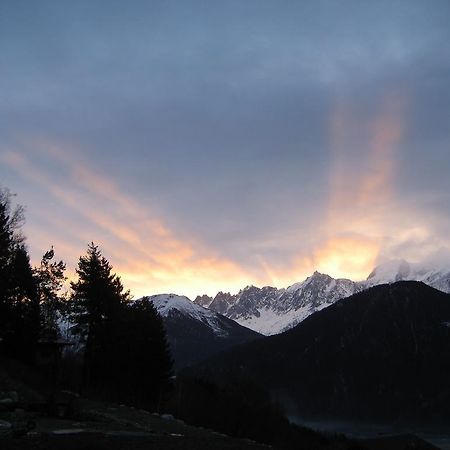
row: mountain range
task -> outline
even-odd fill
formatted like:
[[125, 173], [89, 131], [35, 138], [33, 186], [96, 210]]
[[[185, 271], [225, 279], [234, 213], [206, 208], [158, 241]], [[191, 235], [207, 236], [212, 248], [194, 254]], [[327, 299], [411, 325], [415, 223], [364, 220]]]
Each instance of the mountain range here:
[[247, 379], [270, 391], [272, 395], [287, 407], [292, 415], [303, 418], [377, 420], [399, 421], [448, 424], [450, 410], [450, 295], [432, 288], [420, 282], [402, 281], [396, 283], [378, 285], [339, 301], [327, 308], [312, 315], [291, 330], [236, 347], [213, 357], [198, 366], [188, 370], [188, 374], [222, 384], [238, 378]]
[[271, 335], [280, 333], [293, 327], [315, 312], [319, 311], [341, 299], [362, 291], [376, 285], [406, 280], [419, 281], [444, 292], [450, 292], [450, 271], [447, 269], [427, 267], [423, 265], [409, 263], [404, 260], [394, 260], [378, 266], [370, 273], [366, 280], [360, 281], [354, 281], [347, 279], [335, 279], [328, 275], [316, 272], [305, 280], [282, 289], [268, 286], [260, 288], [253, 286], [248, 286], [234, 295], [228, 293], [220, 292], [213, 298], [206, 295], [199, 296], [193, 301], [198, 305], [209, 309], [225, 316], [248, 328], [265, 335]]
[[213, 298], [205, 295], [197, 298], [192, 302], [188, 297], [172, 294], [161, 294], [148, 297], [153, 303], [162, 317], [164, 322], [176, 370], [195, 364], [221, 351], [267, 335], [279, 334], [294, 327], [311, 315], [332, 305], [341, 299], [363, 291], [373, 286], [403, 280], [419, 280], [444, 292], [450, 292], [450, 272], [445, 270], [429, 269], [400, 260], [396, 260], [376, 267], [365, 280], [356, 282], [348, 279], [335, 279], [328, 275], [316, 272], [305, 280], [282, 290], [268, 286], [260, 288], [253, 286], [248, 286], [235, 295], [220, 292]]

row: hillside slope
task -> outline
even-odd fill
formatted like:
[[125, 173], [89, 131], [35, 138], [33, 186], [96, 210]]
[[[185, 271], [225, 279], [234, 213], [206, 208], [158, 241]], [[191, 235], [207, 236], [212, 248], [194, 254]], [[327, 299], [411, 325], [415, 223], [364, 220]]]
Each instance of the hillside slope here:
[[241, 347], [212, 359], [197, 369], [195, 373], [218, 380], [245, 376], [269, 389], [281, 399], [288, 398], [294, 401], [297, 414], [307, 417], [386, 419], [421, 419], [429, 421], [450, 419], [450, 305], [450, 296], [418, 282], [399, 282], [389, 285], [381, 285], [356, 294], [312, 315], [292, 330]]
[[259, 338], [259, 334], [242, 326], [230, 319], [193, 303], [186, 297], [169, 294], [162, 294], [148, 297], [153, 303], [163, 319], [176, 369], [191, 365], [227, 348]]

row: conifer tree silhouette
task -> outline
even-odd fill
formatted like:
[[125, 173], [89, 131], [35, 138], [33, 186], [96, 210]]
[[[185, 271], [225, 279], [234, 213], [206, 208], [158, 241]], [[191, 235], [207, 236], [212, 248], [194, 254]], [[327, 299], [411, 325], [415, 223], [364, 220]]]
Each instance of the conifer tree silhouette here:
[[36, 286], [34, 280], [29, 257], [25, 244], [25, 239], [21, 231], [24, 220], [23, 208], [19, 206], [12, 207], [12, 195], [8, 189], [0, 189], [0, 333], [2, 353], [14, 358], [28, 362], [32, 362], [39, 331], [39, 307], [36, 294]]
[[115, 343], [114, 339], [121, 320], [121, 314], [130, 299], [129, 291], [125, 291], [119, 277], [112, 272], [112, 266], [93, 242], [88, 247], [86, 255], [80, 257], [77, 270], [78, 280], [71, 283], [72, 290], [70, 318], [74, 325], [74, 332], [78, 334], [85, 343], [82, 388], [88, 391], [93, 388], [98, 390], [110, 378], [112, 367], [112, 362], [110, 358]]

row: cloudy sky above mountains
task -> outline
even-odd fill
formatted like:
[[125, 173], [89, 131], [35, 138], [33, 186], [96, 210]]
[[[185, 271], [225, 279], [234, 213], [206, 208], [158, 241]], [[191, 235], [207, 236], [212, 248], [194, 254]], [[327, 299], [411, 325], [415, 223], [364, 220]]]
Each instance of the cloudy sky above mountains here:
[[191, 295], [237, 289], [249, 283], [283, 286], [298, 281], [316, 269], [333, 275], [364, 279], [377, 261], [393, 258], [450, 261], [450, 4], [449, 0], [413, 1], [137, 1], [1, 1], [0, 8], [0, 183], [18, 194], [17, 201], [26, 206], [28, 246], [35, 262], [51, 244], [72, 270], [89, 242], [95, 240], [135, 295], [169, 291]]

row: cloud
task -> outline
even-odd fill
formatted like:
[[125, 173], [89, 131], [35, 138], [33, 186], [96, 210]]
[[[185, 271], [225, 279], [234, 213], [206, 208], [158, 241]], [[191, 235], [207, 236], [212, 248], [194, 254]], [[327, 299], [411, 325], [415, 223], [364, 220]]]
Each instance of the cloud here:
[[347, 102], [340, 101], [330, 117], [330, 149], [332, 160], [330, 173], [329, 196], [326, 218], [321, 228], [322, 239], [312, 251], [314, 266], [318, 269], [335, 276], [357, 279], [364, 278], [371, 270], [379, 257], [384, 237], [389, 235], [395, 217], [390, 216], [396, 207], [395, 196], [395, 185], [396, 165], [404, 132], [404, 113], [406, 106], [406, 98], [401, 92], [388, 92], [380, 99], [375, 116], [369, 119], [355, 115]]
[[[33, 150], [28, 153], [11, 149], [3, 152], [1, 156], [2, 162], [28, 182], [42, 189], [57, 202], [54, 208], [45, 212], [45, 220], [40, 224], [32, 224], [30, 242], [45, 241], [44, 248], [39, 248], [40, 253], [51, 244], [55, 246], [57, 253], [73, 266], [84, 248], [78, 248], [78, 255], [71, 243], [83, 241], [87, 244], [88, 234], [102, 248], [127, 286], [136, 296], [162, 291], [173, 290], [190, 295], [205, 292], [211, 293], [224, 288], [235, 290], [241, 286], [242, 279], [252, 278], [244, 269], [235, 263], [220, 256], [215, 250], [208, 248], [201, 242], [177, 237], [165, 223], [148, 205], [141, 205], [138, 201], [123, 193], [118, 184], [73, 156], [77, 151], [44, 141], [36, 141], [30, 146]], [[48, 168], [50, 163], [66, 176], [64, 181], [55, 180]], [[59, 235], [58, 230], [62, 226], [64, 231], [63, 236]]]
[[[180, 292], [225, 289], [250, 283], [285, 285], [299, 280], [317, 269], [341, 276], [363, 277], [371, 261], [401, 257], [417, 260], [448, 246], [450, 198], [448, 109], [449, 76], [450, 2], [438, 0], [433, 8], [420, 1], [363, 3], [349, 0], [324, 7], [318, 2], [289, 2], [282, 8], [270, 2], [224, 2], [213, 7], [188, 1], [182, 5], [137, 3], [127, 9], [111, 4], [106, 18], [103, 5], [86, 2], [36, 4], [26, 9], [7, 1], [0, 18], [0, 48], [2, 56], [0, 127], [1, 179], [28, 205], [26, 230], [32, 249], [39, 255], [51, 241], [60, 244], [72, 267], [90, 239], [99, 242], [117, 269], [123, 269], [136, 291], [154, 292], [171, 288]], [[22, 136], [47, 136], [43, 139], [22, 140]]]

